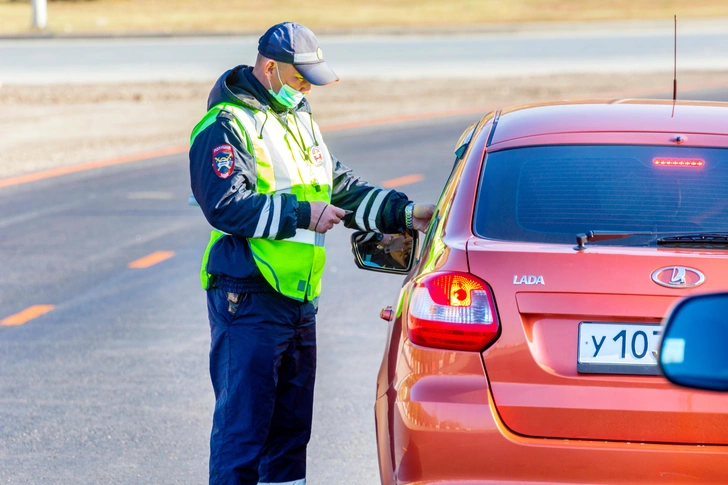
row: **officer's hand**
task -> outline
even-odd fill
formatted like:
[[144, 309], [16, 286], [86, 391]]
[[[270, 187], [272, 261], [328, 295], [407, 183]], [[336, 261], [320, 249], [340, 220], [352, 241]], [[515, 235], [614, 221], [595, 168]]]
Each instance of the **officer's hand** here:
[[333, 228], [335, 224], [339, 224], [346, 213], [343, 209], [334, 206], [323, 202], [311, 202], [311, 221], [308, 229], [322, 234]]
[[421, 204], [416, 203], [413, 208], [413, 228], [419, 231], [425, 233], [430, 223], [430, 221], [434, 213], [435, 206], [431, 204]]

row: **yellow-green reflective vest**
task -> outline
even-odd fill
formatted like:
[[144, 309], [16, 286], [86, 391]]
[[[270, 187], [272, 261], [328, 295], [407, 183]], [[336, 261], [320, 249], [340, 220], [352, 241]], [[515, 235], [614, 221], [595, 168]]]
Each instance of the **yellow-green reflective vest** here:
[[[296, 195], [298, 201], [331, 203], [333, 163], [318, 126], [308, 113], [288, 111], [287, 116], [287, 127], [273, 112], [265, 112], [227, 103], [222, 103], [213, 107], [193, 130], [190, 143], [206, 128], [215, 122], [220, 111], [226, 111], [234, 116], [234, 126], [241, 140], [245, 141], [247, 149], [255, 158], [257, 175], [256, 192], [274, 197], [283, 193]], [[321, 293], [321, 279], [325, 263], [324, 235], [305, 229], [297, 229], [295, 237], [281, 240], [265, 239], [256, 235], [248, 239], [256, 265], [269, 284], [285, 296], [301, 301], [314, 299]], [[211, 281], [206, 269], [210, 252], [215, 243], [227, 235], [214, 229], [202, 260], [201, 277], [202, 289], [208, 289]], [[314, 157], [310, 152], [312, 146], [318, 146]], [[273, 214], [275, 224], [280, 214]], [[259, 230], [261, 237], [265, 228], [260, 226]], [[271, 231], [273, 238], [276, 231]]]

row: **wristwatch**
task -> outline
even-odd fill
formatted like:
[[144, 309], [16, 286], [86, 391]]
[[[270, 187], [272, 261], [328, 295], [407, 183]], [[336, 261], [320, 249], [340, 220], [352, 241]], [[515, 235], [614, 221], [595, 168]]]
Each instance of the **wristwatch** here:
[[407, 229], [413, 229], [413, 216], [414, 202], [410, 202], [405, 208], [405, 224]]

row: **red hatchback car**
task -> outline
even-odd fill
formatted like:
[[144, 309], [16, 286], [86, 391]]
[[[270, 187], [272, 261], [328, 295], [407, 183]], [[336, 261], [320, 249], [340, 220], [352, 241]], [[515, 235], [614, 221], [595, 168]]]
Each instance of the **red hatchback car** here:
[[678, 299], [694, 292], [728, 291], [728, 104], [717, 103], [622, 100], [530, 105], [489, 113], [465, 132], [457, 146], [456, 161], [417, 259], [390, 314], [390, 335], [378, 379], [375, 412], [382, 484], [545, 484], [728, 483], [728, 396], [676, 387], [659, 375], [656, 359], [663, 317]]

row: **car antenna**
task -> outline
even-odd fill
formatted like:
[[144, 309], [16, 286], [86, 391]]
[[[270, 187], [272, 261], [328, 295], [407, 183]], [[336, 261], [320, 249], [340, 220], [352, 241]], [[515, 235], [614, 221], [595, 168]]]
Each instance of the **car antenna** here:
[[677, 93], [677, 74], [676, 70], [677, 48], [677, 26], [676, 13], [674, 16], [674, 69], [673, 92], [673, 102], [672, 113], [671, 117], [674, 117]]

